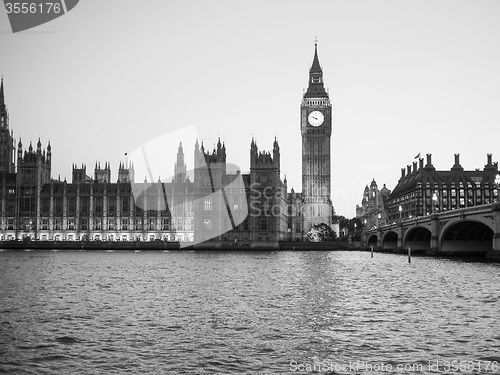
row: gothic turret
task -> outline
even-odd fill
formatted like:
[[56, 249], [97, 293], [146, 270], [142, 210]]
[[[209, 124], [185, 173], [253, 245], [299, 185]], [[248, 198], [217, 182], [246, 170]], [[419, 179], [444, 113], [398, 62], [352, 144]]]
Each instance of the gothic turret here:
[[[226, 163], [226, 154], [225, 147], [223, 148], [219, 138], [217, 145], [214, 148], [211, 155], [210, 152], [205, 153], [205, 150], [202, 142], [202, 152], [204, 153], [205, 157], [205, 162], [208, 164], [217, 163], [221, 163], [221, 165]], [[225, 171], [225, 166], [224, 169]]]
[[131, 162], [121, 163], [121, 161], [119, 165], [118, 176], [118, 183], [132, 182], [133, 184], [135, 181], [135, 172], [133, 163]]
[[[198, 140], [199, 139], [196, 139], [194, 153], [194, 168], [195, 170], [203, 166], [204, 165], [203, 156], [203, 152], [201, 148], [200, 150], [200, 146]], [[203, 141], [201, 147], [202, 149], [203, 147]]]
[[49, 156], [50, 152], [49, 145], [47, 148], [47, 153], [42, 147], [40, 138], [37, 143], [37, 147], [34, 151], [31, 141], [28, 150], [24, 150], [24, 155], [23, 153], [21, 139], [18, 144], [17, 161], [18, 166], [17, 171], [17, 180], [20, 185], [35, 185], [40, 187], [49, 182], [51, 178], [51, 164]]
[[0, 172], [15, 173], [15, 166], [14, 162], [15, 156], [15, 144], [13, 134], [9, 129], [9, 118], [5, 102], [4, 92], [3, 77], [0, 85]]
[[18, 144], [18, 146], [17, 153], [18, 163], [22, 160], [22, 142], [20, 137]]
[[277, 166], [278, 172], [279, 174], [280, 170], [280, 148], [277, 141], [276, 136], [273, 145], [273, 161], [276, 166]]
[[89, 181], [90, 179], [86, 174], [86, 167], [83, 163], [79, 169], [76, 164], [73, 164], [72, 171], [72, 183], [83, 182]]
[[47, 151], [47, 161], [50, 165], [51, 163], [51, 158], [52, 154], [51, 149], [50, 141], [48, 142]]
[[251, 182], [259, 182], [268, 181], [269, 183], [278, 184], [280, 180], [280, 155], [279, 146], [275, 138], [273, 145], [273, 153], [262, 151], [264, 152], [259, 152], [257, 145], [252, 137], [250, 160], [250, 164]]
[[252, 139], [250, 147], [250, 164], [256, 162], [258, 151], [258, 149], [255, 141], [253, 137], [252, 138]]
[[94, 172], [94, 180], [97, 182], [111, 182], [111, 174], [110, 165], [107, 161], [104, 168], [101, 168], [100, 163], [98, 165], [96, 162], [96, 166]]
[[186, 179], [186, 172], [187, 168], [184, 159], [184, 154], [182, 145], [182, 141], [179, 145], [178, 149], [176, 165], [175, 163], [174, 168], [174, 181], [179, 182], [184, 182]]

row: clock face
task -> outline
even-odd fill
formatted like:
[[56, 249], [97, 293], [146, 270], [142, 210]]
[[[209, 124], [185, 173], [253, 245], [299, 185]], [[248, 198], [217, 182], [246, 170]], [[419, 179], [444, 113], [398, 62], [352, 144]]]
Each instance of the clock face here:
[[312, 111], [308, 116], [308, 120], [309, 124], [316, 127], [322, 125], [324, 121], [324, 115], [319, 111]]

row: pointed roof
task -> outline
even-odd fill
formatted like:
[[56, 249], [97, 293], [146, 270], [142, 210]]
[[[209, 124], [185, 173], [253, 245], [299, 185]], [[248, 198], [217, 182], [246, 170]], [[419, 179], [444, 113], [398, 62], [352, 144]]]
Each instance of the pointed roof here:
[[324, 87], [323, 77], [323, 73], [320, 65], [317, 50], [317, 41], [315, 41], [315, 49], [313, 61], [312, 65], [309, 72], [309, 82], [308, 87], [306, 93], [302, 96], [305, 98], [328, 98], [329, 96]]
[[310, 73], [322, 73], [322, 70], [319, 61], [317, 50], [317, 43], [315, 40], [315, 51], [312, 65], [310, 69]]
[[275, 136], [273, 144], [273, 148], [275, 149], [279, 149], [279, 146], [276, 136]]
[[1, 78], [0, 91], [0, 105], [5, 105], [4, 94], [4, 88], [3, 81], [3, 77]]
[[7, 115], [7, 110], [5, 102], [4, 92], [3, 77], [2, 75], [0, 86], [0, 114]]

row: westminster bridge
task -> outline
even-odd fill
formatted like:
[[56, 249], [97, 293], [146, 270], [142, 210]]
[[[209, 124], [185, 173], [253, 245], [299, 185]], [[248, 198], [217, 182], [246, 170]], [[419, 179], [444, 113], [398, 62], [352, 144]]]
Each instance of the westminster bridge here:
[[405, 251], [409, 248], [413, 251], [418, 251], [436, 255], [471, 253], [485, 254], [489, 258], [500, 259], [500, 201], [495, 203], [436, 213], [426, 216], [400, 220], [396, 222], [374, 228], [364, 230], [362, 240], [367, 247], [385, 251]]

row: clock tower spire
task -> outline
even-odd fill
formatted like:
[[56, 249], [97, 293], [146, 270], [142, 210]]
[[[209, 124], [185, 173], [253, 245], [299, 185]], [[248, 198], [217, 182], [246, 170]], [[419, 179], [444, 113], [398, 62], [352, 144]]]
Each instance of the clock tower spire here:
[[307, 91], [303, 97], [329, 97], [325, 90], [323, 80], [323, 72], [321, 67], [319, 61], [317, 50], [317, 40], [315, 40], [315, 51], [312, 65], [309, 72], [309, 85]]
[[304, 228], [306, 232], [314, 225], [324, 223], [330, 226], [332, 225], [333, 206], [331, 200], [331, 167], [330, 146], [332, 127], [332, 108], [329, 96], [324, 87], [323, 73], [318, 56], [317, 40], [315, 40], [315, 48], [313, 62], [309, 71], [308, 90], [304, 93], [301, 105], [301, 120], [300, 124], [302, 139], [302, 189], [304, 200], [303, 210], [304, 222]]

